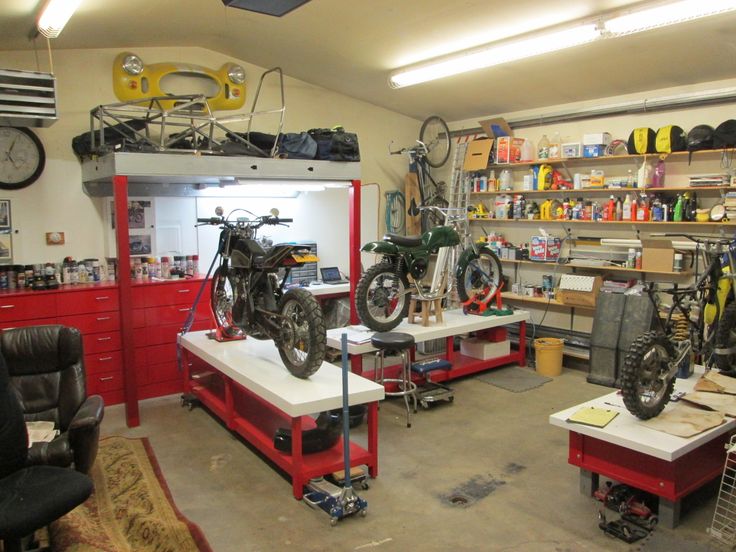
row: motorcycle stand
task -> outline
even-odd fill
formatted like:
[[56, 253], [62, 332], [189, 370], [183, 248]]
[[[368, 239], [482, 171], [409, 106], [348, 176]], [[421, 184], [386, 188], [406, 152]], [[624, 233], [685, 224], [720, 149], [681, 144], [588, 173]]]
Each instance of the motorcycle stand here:
[[[484, 316], [508, 315], [513, 314], [513, 309], [503, 307], [501, 295], [501, 291], [503, 287], [503, 283], [502, 281], [495, 293], [485, 301], [481, 301], [473, 297], [462, 303], [463, 310], [464, 314], [472, 314]], [[495, 308], [488, 306], [495, 300], [496, 305]]]
[[223, 328], [218, 326], [215, 330], [210, 331], [207, 335], [208, 339], [213, 339], [218, 342], [227, 342], [232, 341], [245, 340], [247, 336], [241, 331], [239, 331], [233, 335], [229, 335], [223, 331]]

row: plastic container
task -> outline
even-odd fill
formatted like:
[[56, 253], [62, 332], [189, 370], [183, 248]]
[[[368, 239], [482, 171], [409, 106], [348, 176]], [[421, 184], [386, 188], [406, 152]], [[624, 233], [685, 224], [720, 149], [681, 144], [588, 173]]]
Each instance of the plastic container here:
[[673, 272], [682, 272], [683, 270], [683, 254], [681, 253], [675, 253], [674, 255], [673, 266]]
[[546, 135], [543, 135], [538, 144], [537, 149], [537, 158], [540, 160], [547, 160], [550, 156], [550, 144], [549, 140]]
[[652, 178], [651, 187], [655, 188], [659, 188], [664, 187], [665, 173], [665, 163], [661, 158], [657, 163], [654, 170]]
[[536, 370], [539, 374], [550, 377], [560, 376], [562, 370], [563, 349], [564, 343], [562, 339], [552, 338], [537, 338], [534, 342], [536, 361]]

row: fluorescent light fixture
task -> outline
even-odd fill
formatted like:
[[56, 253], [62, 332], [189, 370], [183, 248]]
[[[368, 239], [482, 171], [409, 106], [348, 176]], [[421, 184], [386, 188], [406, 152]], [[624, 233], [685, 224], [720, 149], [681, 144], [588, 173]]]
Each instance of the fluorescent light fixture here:
[[661, 3], [648, 8], [630, 12], [605, 20], [605, 30], [615, 36], [629, 34], [688, 21], [735, 10], [736, 6], [736, 0], [681, 0], [681, 1]]
[[42, 11], [37, 23], [37, 30], [44, 36], [48, 38], [57, 38], [70, 18], [79, 6], [82, 0], [48, 0]]
[[600, 32], [595, 24], [586, 24], [578, 26], [535, 35], [528, 38], [506, 40], [480, 48], [449, 56], [436, 61], [397, 71], [390, 78], [390, 85], [395, 88], [399, 88], [446, 77], [478, 69], [485, 68], [542, 54], [561, 50], [593, 41], [600, 38]]
[[616, 14], [600, 16], [594, 21], [556, 30], [542, 31], [520, 38], [513, 38], [445, 56], [397, 70], [389, 76], [389, 85], [394, 88], [399, 88], [493, 66], [564, 49], [606, 38], [611, 38], [736, 10], [736, 0], [680, 0], [676, 1], [650, 3], [634, 11], [620, 12]]

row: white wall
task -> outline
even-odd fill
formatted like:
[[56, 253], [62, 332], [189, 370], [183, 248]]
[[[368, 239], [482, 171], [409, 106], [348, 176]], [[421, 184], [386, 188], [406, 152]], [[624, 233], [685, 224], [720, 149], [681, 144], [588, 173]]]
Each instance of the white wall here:
[[[10, 199], [14, 231], [14, 262], [21, 263], [59, 261], [66, 256], [81, 258], [104, 256], [106, 247], [104, 200], [83, 194], [80, 165], [71, 151], [71, 137], [89, 130], [89, 110], [98, 105], [117, 101], [112, 90], [112, 62], [119, 50], [98, 50], [61, 50], [53, 52], [54, 70], [57, 81], [59, 120], [49, 128], [35, 129], [45, 147], [47, 156], [46, 169], [39, 180], [23, 190], [0, 192], [0, 199]], [[403, 177], [407, 170], [406, 159], [388, 155], [388, 145], [392, 140], [398, 143], [414, 143], [421, 122], [286, 76], [285, 80], [286, 110], [285, 131], [300, 131], [316, 127], [331, 127], [338, 124], [358, 134], [360, 143], [362, 182], [379, 182], [383, 192], [403, 185]], [[263, 68], [201, 48], [130, 48], [146, 62], [179, 61], [219, 68], [225, 61], [236, 61], [244, 66], [247, 74], [248, 96], [245, 111], [249, 110]], [[0, 64], [3, 68], [48, 71], [46, 64], [37, 67], [33, 51], [14, 52], [4, 51]], [[258, 109], [275, 105], [278, 86], [272, 80], [261, 92]], [[62, 246], [46, 246], [45, 231], [65, 231], [66, 244]], [[276, 132], [273, 120], [254, 125], [254, 130]], [[363, 219], [375, 217], [374, 204], [363, 209]], [[361, 240], [374, 239], [371, 234]], [[346, 226], [338, 231], [348, 233]], [[383, 193], [379, 209], [383, 209]], [[315, 226], [323, 221], [314, 219]]]

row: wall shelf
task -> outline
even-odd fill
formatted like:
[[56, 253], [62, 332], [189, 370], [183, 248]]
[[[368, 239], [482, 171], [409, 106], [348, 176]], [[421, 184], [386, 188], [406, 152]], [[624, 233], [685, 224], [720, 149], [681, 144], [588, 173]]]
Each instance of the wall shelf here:
[[595, 188], [573, 189], [547, 190], [509, 190], [470, 192], [472, 195], [483, 196], [492, 196], [508, 194], [537, 195], [559, 194], [562, 195], [566, 194], [571, 196], [576, 194], [585, 196], [589, 194], [622, 194], [634, 192], [645, 193], [660, 193], [701, 192], [736, 191], [736, 187], [724, 186], [705, 186], [697, 187], [683, 186], [681, 187], [639, 188]]
[[548, 305], [553, 307], [568, 308], [578, 308], [588, 310], [595, 310], [595, 307], [586, 307], [574, 305], [568, 305], [559, 301], [542, 297], [537, 297], [520, 295], [510, 292], [502, 292], [501, 295], [504, 300], [508, 300], [512, 302], [528, 303], [532, 303], [544, 305]]
[[508, 223], [528, 223], [532, 224], [559, 223], [564, 225], [569, 224], [591, 224], [649, 226], [693, 226], [697, 225], [701, 227], [705, 226], [716, 227], [714, 226], [731, 227], [736, 226], [736, 221], [716, 222], [668, 222], [646, 221], [604, 221], [582, 220], [561, 220], [553, 219], [549, 220], [535, 219], [491, 219], [469, 218], [469, 222], [499, 223], [503, 224]]
[[559, 264], [555, 262], [547, 262], [526, 260], [500, 259], [503, 264], [512, 264], [528, 266], [532, 265], [538, 267], [543, 267], [547, 268], [552, 267], [569, 268], [605, 272], [615, 272], [637, 274], [643, 274], [658, 275], [676, 277], [689, 277], [693, 275], [688, 271], [679, 272], [665, 271], [650, 271], [641, 269], [620, 267], [616, 266], [594, 266], [565, 263]]

